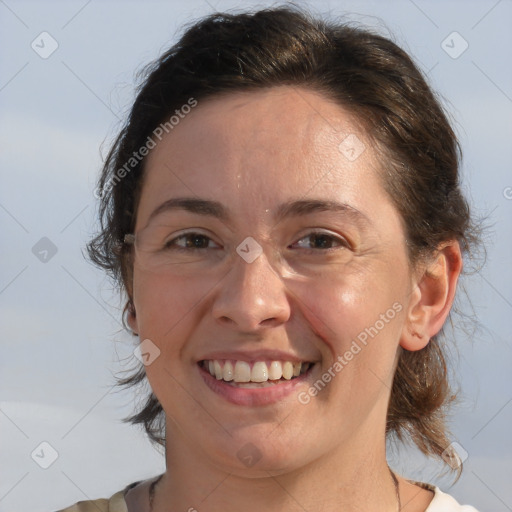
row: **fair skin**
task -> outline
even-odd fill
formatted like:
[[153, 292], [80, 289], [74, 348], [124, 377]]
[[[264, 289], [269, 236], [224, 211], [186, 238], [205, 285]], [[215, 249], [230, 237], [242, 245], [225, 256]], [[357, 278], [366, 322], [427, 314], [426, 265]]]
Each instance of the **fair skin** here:
[[[382, 159], [349, 113], [317, 92], [285, 86], [265, 90], [233, 93], [201, 102], [149, 153], [134, 233], [146, 228], [152, 212], [168, 199], [185, 197], [219, 202], [229, 213], [225, 219], [175, 208], [150, 221], [171, 224], [174, 232], [190, 229], [211, 239], [208, 246], [159, 273], [139, 265], [135, 257], [132, 292], [136, 314], [129, 317], [130, 328], [159, 347], [160, 356], [145, 368], [150, 384], [166, 414], [166, 472], [156, 488], [153, 511], [239, 511], [396, 511], [396, 491], [385, 460], [385, 424], [391, 384], [399, 350], [420, 350], [439, 331], [449, 314], [462, 264], [458, 242], [447, 242], [427, 265], [410, 268], [401, 218], [378, 179]], [[213, 359], [255, 361], [279, 359], [315, 363], [295, 385], [277, 398], [265, 388], [236, 392], [228, 383], [216, 388], [216, 379], [203, 370], [201, 361]], [[394, 313], [351, 360], [306, 404], [298, 400], [346, 353], [354, 339], [392, 309]], [[339, 211], [314, 210], [276, 220], [277, 209], [284, 203], [307, 200], [335, 201], [349, 206]], [[432, 493], [399, 478], [402, 509], [408, 512], [424, 511], [432, 499]], [[127, 493], [128, 510], [148, 510], [148, 481]], [[367, 146], [357, 159], [351, 160], [337, 147], [351, 133]], [[264, 251], [249, 264], [234, 249], [250, 235]], [[327, 253], [321, 239], [308, 238], [312, 231], [329, 236]], [[260, 460], [248, 467], [239, 453], [253, 455]]]

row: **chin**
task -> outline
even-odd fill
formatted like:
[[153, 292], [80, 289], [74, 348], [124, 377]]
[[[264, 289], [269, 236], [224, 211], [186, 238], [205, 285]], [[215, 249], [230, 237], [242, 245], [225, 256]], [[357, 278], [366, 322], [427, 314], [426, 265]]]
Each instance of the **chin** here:
[[263, 476], [267, 477], [271, 474], [275, 476], [297, 470], [307, 464], [309, 459], [314, 460], [314, 456], [300, 437], [291, 435], [276, 437], [276, 424], [271, 424], [263, 428], [259, 426], [251, 428], [245, 427], [235, 433], [232, 437], [226, 436], [213, 445], [205, 449], [209, 452], [214, 464], [221, 467], [227, 472], [241, 476], [257, 478]]

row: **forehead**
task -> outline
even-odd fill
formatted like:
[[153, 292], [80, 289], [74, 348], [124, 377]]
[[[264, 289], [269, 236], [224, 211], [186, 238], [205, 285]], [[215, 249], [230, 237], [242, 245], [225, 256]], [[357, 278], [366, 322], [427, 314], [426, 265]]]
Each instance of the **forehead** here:
[[231, 93], [213, 97], [201, 102], [164, 136], [148, 156], [145, 165], [146, 173], [138, 217], [147, 217], [155, 203], [160, 203], [172, 196], [196, 196], [231, 203], [235, 209], [253, 208], [257, 204], [270, 206], [293, 198], [322, 197], [338, 200], [341, 192], [345, 199], [361, 195], [362, 187], [374, 194], [380, 192], [376, 172], [378, 165], [376, 155], [357, 119], [344, 109], [318, 92], [302, 88], [282, 86], [262, 90]]
[[[160, 157], [162, 152], [173, 147], [181, 151], [173, 156], [179, 160], [181, 156], [198, 157], [207, 149], [215, 149], [217, 153], [229, 156], [237, 154], [239, 158], [260, 153], [276, 158], [282, 157], [300, 151], [310, 157], [326, 156], [325, 150], [339, 150], [338, 146], [348, 135], [357, 135], [360, 139], [367, 138], [359, 120], [345, 109], [319, 92], [304, 88], [288, 86], [280, 86], [263, 89], [225, 93], [198, 101], [198, 106], [188, 114], [180, 119], [178, 124], [171, 128], [172, 137], [168, 137], [153, 150], [148, 159], [148, 165]], [[197, 150], [192, 154], [186, 154], [191, 142]]]

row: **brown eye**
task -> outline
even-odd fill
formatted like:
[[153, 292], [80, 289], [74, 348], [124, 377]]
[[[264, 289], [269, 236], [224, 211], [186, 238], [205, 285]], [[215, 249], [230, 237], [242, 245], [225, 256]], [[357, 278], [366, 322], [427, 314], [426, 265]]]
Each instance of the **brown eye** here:
[[338, 247], [347, 247], [350, 245], [343, 238], [322, 232], [312, 232], [298, 241], [295, 245], [299, 244], [300, 247], [309, 250], [325, 250], [334, 249]]
[[192, 250], [198, 250], [211, 248], [210, 243], [217, 245], [208, 236], [198, 233], [187, 233], [179, 236], [169, 241], [165, 245], [165, 249]]

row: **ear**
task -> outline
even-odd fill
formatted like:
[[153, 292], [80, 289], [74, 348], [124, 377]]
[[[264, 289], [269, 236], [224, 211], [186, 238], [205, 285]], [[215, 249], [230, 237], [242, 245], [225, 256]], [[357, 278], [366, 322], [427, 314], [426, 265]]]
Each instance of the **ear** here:
[[460, 247], [458, 241], [454, 240], [445, 243], [439, 248], [435, 255], [419, 272], [414, 279], [413, 286], [408, 306], [406, 319], [402, 332], [400, 342], [401, 347], [410, 351], [420, 350], [426, 346], [432, 337], [440, 331], [450, 311], [455, 295], [458, 278], [462, 270], [462, 259]]
[[128, 325], [133, 332], [134, 335], [137, 335], [139, 331], [138, 328], [138, 322], [137, 320], [135, 307], [132, 299], [130, 298], [128, 303], [127, 306], [127, 321]]
[[127, 316], [126, 319], [127, 323], [134, 335], [138, 335], [139, 331], [137, 318], [136, 315], [136, 311], [133, 298], [134, 297], [133, 274], [133, 264], [132, 253], [129, 252], [124, 254], [121, 264], [121, 270], [122, 280], [126, 294], [128, 298], [128, 301], [126, 305], [126, 312]]

